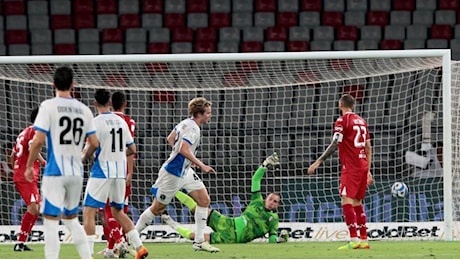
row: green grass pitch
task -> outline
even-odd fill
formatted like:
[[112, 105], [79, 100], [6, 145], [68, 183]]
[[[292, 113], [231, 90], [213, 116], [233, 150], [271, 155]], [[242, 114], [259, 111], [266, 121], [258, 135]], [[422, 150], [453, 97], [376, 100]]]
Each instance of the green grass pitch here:
[[[298, 242], [278, 244], [258, 243], [236, 244], [227, 244], [217, 245], [221, 250], [221, 252], [211, 254], [206, 252], [195, 252], [192, 248], [191, 243], [146, 243], [145, 246], [149, 249], [149, 254], [148, 258], [157, 259], [239, 259], [243, 258], [250, 259], [354, 259], [399, 259], [403, 258], [408, 259], [460, 259], [460, 242], [427, 241], [406, 241], [402, 242], [378, 241], [371, 241], [371, 249], [367, 250], [336, 250], [345, 242], [308, 242], [302, 243]], [[0, 245], [0, 259], [22, 259], [44, 258], [43, 244], [29, 244], [34, 252], [13, 252], [13, 244]], [[60, 258], [80, 258], [73, 244], [62, 244], [60, 254]], [[96, 254], [105, 247], [105, 243], [95, 243], [95, 259], [102, 259], [104, 255]]]

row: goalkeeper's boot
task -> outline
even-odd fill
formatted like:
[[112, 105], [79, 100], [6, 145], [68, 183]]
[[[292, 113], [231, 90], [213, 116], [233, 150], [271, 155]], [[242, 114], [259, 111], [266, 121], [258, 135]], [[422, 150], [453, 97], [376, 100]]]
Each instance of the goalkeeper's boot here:
[[162, 214], [161, 216], [161, 220], [166, 224], [173, 228], [175, 231], [177, 228], [180, 224], [172, 219], [168, 214]]
[[280, 160], [279, 157], [275, 151], [274, 153], [265, 159], [263, 163], [263, 166], [266, 167], [269, 165], [275, 166], [280, 164]]
[[370, 249], [370, 245], [369, 245], [368, 241], [364, 241], [360, 243], [360, 249]]
[[200, 243], [194, 242], [193, 245], [193, 249], [196, 251], [206, 251], [212, 253], [219, 252], [220, 250], [219, 248], [213, 247], [213, 246], [208, 243], [210, 242], [205, 241]]
[[148, 252], [146, 248], [142, 245], [137, 251], [135, 258], [138, 259], [144, 259], [148, 256]]
[[360, 242], [358, 241], [356, 242], [350, 242], [347, 244], [338, 248], [340, 250], [358, 249], [360, 248]]

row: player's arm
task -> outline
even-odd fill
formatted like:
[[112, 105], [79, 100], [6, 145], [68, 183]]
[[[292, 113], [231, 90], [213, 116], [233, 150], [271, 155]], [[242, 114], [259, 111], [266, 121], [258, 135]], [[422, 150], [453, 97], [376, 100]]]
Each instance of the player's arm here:
[[88, 158], [92, 157], [92, 156], [98, 147], [99, 146], [99, 142], [95, 133], [90, 135], [87, 138], [87, 142], [84, 149], [82, 153], [82, 161], [85, 162], [89, 159]]
[[174, 128], [167, 137], [167, 142], [169, 146], [174, 147], [175, 144], [177, 140], [177, 133]]
[[12, 149], [10, 154], [8, 155], [8, 159], [7, 163], [9, 168], [12, 169], [14, 169], [15, 154], [14, 149]]
[[192, 152], [191, 150], [191, 146], [187, 141], [183, 140], [182, 139], [181, 144], [179, 149], [179, 153], [189, 160], [193, 164], [199, 167], [203, 172], [208, 173], [212, 172], [216, 173], [216, 171], [211, 167], [207, 165], [206, 165], [197, 158], [196, 157]]
[[26, 166], [25, 177], [29, 182], [33, 182], [33, 174], [34, 170], [33, 168], [34, 162], [38, 159], [40, 152], [40, 151], [46, 140], [46, 135], [45, 133], [40, 131], [36, 131], [35, 135], [29, 148], [29, 154]]
[[135, 153], [136, 155], [136, 145], [133, 143], [129, 145], [128, 144], [126, 152], [126, 156], [130, 157], [134, 156]]
[[308, 169], [308, 174], [313, 174], [316, 169], [329, 157], [338, 149], [338, 145], [341, 141], [343, 137], [344, 136], [340, 133], [334, 133], [331, 144], [329, 145], [323, 153]]
[[367, 178], [367, 182], [368, 186], [373, 184], [374, 182], [374, 181], [373, 177], [371, 173], [372, 157], [372, 147], [371, 142], [370, 140], [366, 140], [365, 145], [365, 149], [366, 157], [368, 161], [368, 167], [369, 169]]
[[251, 185], [251, 192], [253, 193], [262, 191], [261, 190], [261, 181], [266, 171], [266, 168], [262, 166], [259, 166], [259, 167], [253, 175]]

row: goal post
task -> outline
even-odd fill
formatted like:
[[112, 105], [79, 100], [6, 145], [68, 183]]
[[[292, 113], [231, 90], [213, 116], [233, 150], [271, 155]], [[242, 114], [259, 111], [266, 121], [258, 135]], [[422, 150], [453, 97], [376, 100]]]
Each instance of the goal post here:
[[[46, 56], [18, 56], [0, 57], [0, 115], [4, 124], [0, 127], [2, 150], [10, 149], [20, 130], [28, 125], [28, 113], [43, 100], [54, 96], [51, 86], [54, 69], [62, 65], [71, 66], [75, 72], [75, 87], [74, 96], [93, 109], [93, 92], [98, 88], [123, 91], [128, 97], [127, 114], [136, 120], [137, 126], [135, 141], [138, 146], [138, 152], [130, 213], [135, 221], [151, 201], [149, 190], [170, 150], [164, 139], [174, 125], [187, 116], [187, 103], [193, 97], [204, 96], [213, 102], [213, 116], [209, 124], [202, 127], [202, 141], [197, 156], [217, 170], [218, 175], [200, 174], [211, 196], [211, 207], [231, 216], [238, 216], [249, 202], [252, 174], [268, 155], [276, 151], [281, 157], [281, 167], [268, 170], [262, 182], [263, 195], [273, 190], [281, 194], [282, 202], [279, 209], [280, 227], [290, 231], [291, 241], [330, 240], [346, 240], [346, 227], [342, 219], [338, 186], [340, 172], [337, 152], [323, 163], [312, 177], [306, 174], [307, 167], [325, 150], [332, 137], [332, 127], [339, 114], [337, 103], [342, 93], [351, 93], [357, 101], [355, 111], [368, 121], [374, 150], [372, 170], [377, 183], [370, 187], [364, 202], [368, 216], [369, 238], [374, 239], [460, 239], [460, 159], [459, 103], [460, 95], [460, 64], [451, 61], [450, 50], [396, 50], [390, 51], [200, 54]], [[19, 230], [20, 220], [25, 207], [15, 189], [5, 165], [6, 155], [2, 154], [0, 225], [0, 240], [11, 241]], [[154, 241], [171, 241], [178, 236], [157, 218], [142, 237]], [[187, 208], [174, 201], [167, 209], [169, 214], [182, 223], [189, 224], [194, 220]], [[406, 182], [410, 195], [401, 199], [392, 197], [390, 186], [397, 181]]]

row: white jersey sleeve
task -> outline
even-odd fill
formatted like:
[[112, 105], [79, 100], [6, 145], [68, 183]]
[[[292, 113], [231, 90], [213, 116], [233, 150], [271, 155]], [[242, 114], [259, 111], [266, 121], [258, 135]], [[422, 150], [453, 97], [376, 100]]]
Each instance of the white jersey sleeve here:
[[192, 153], [195, 154], [200, 144], [201, 135], [199, 127], [194, 120], [190, 119], [185, 119], [178, 124], [174, 129], [177, 134], [175, 144], [169, 158], [163, 165], [167, 172], [177, 176], [182, 176], [187, 170], [190, 166], [191, 162], [178, 152], [181, 146], [182, 142], [186, 142], [190, 145]]
[[110, 113], [102, 113], [94, 119], [97, 131], [97, 135], [99, 142], [99, 146], [95, 153], [95, 161], [91, 171], [91, 177], [96, 178], [126, 178], [127, 166], [126, 151], [126, 147], [134, 144], [134, 141], [127, 124], [121, 117], [109, 112]]
[[38, 114], [34, 123], [34, 130], [45, 133], [47, 137], [47, 165], [44, 172], [44, 176], [61, 176], [65, 175], [78, 176], [83, 176], [83, 164], [81, 160], [81, 153], [87, 136], [96, 133], [94, 125], [92, 112], [88, 107], [76, 99], [58, 97], [46, 100], [41, 103]]

